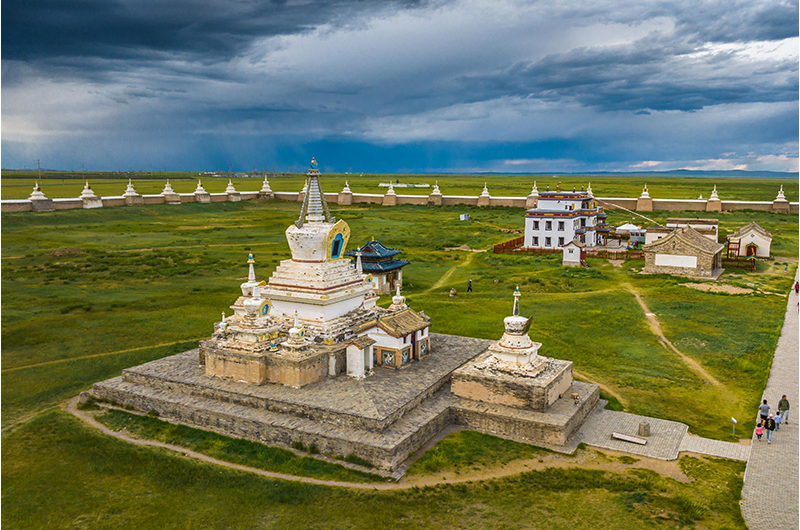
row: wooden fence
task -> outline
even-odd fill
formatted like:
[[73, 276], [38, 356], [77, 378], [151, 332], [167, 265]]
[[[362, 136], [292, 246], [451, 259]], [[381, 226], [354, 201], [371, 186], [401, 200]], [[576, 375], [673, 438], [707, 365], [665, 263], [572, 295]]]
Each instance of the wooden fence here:
[[[559, 248], [520, 248], [524, 242], [524, 235], [506, 242], [495, 245], [492, 251], [496, 254], [507, 253], [534, 255], [546, 255], [561, 254], [563, 251]], [[644, 260], [644, 253], [641, 251], [610, 250], [602, 248], [600, 249], [587, 249], [587, 255], [590, 257], [621, 260]]]
[[748, 269], [752, 272], [756, 270], [756, 260], [751, 260], [734, 258], [722, 257], [722, 266], [725, 267], [739, 268]]
[[507, 253], [512, 252], [515, 248], [519, 247], [523, 244], [524, 240], [524, 236], [521, 236], [506, 242], [495, 245], [493, 249], [493, 253], [497, 254], [502, 253]]

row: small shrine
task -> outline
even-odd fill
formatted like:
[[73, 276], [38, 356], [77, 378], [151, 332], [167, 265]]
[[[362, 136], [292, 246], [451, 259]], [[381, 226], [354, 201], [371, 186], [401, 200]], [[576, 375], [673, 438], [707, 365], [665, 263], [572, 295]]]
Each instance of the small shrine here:
[[504, 319], [505, 332], [500, 340], [490, 345], [487, 350], [453, 372], [451, 384], [455, 422], [466, 427], [502, 436], [555, 445], [565, 445], [580, 427], [599, 401], [599, 389], [597, 385], [573, 381], [573, 362], [540, 356], [539, 350], [543, 344], [531, 340], [528, 334], [532, 319], [519, 316], [519, 299], [521, 295], [517, 286], [512, 315]]
[[313, 159], [299, 219], [287, 228], [286, 235], [293, 258], [282, 261], [268, 281], [259, 281], [256, 276], [254, 256], [250, 253], [248, 280], [241, 285], [242, 294], [232, 306], [233, 315], [216, 324], [214, 335], [200, 344], [199, 357], [207, 375], [256, 384], [277, 383], [298, 388], [342, 374], [358, 378], [366, 377], [375, 365], [399, 368], [428, 354], [430, 319], [408, 307], [398, 285], [394, 303], [387, 309], [377, 307], [373, 285], [351, 261], [345, 258], [350, 229], [345, 221], [335, 219], [330, 213], [320, 185], [316, 163]]
[[402, 284], [402, 268], [410, 263], [408, 260], [394, 258], [403, 252], [401, 250], [387, 247], [377, 240], [373, 239], [356, 250], [347, 251], [344, 255], [355, 258], [356, 269], [363, 273], [371, 283], [376, 294], [385, 295], [390, 293]]
[[454, 372], [451, 390], [453, 394], [469, 399], [544, 412], [569, 389], [573, 382], [572, 362], [543, 357], [538, 354], [541, 343], [533, 342], [528, 335], [532, 318], [526, 318], [519, 315], [519, 302], [520, 294], [518, 286], [514, 294], [513, 315], [504, 319], [505, 332], [500, 340], [491, 345], [487, 351]]

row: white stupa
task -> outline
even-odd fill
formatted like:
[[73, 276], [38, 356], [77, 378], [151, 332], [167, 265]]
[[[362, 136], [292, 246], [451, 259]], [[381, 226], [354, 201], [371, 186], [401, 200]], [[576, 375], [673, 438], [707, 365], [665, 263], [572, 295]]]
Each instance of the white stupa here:
[[[38, 183], [34, 185], [33, 190], [29, 197], [29, 200], [48, 200], [47, 198], [41, 190], [41, 189]], [[782, 193], [782, 188], [781, 191]]]
[[132, 184], [132, 180], [130, 179], [129, 178], [129, 182], [125, 191], [123, 195], [123, 197], [138, 197], [140, 196], [135, 190]]
[[272, 194], [273, 192], [270, 187], [267, 177], [265, 175], [263, 184], [261, 189], [260, 192], [264, 194]]
[[299, 219], [287, 228], [286, 235], [293, 258], [281, 262], [261, 292], [273, 301], [272, 318], [287, 321], [298, 311], [303, 322], [318, 335], [331, 338], [352, 323], [342, 318], [351, 311], [373, 309], [377, 299], [370, 284], [364, 280], [351, 261], [344, 256], [351, 229], [346, 222], [336, 220], [330, 213], [323, 193], [320, 186], [318, 169], [311, 169], [308, 174], [307, 192], [304, 198]]
[[80, 195], [80, 199], [82, 199], [83, 203], [83, 208], [86, 209], [98, 208], [103, 206], [101, 198], [96, 195], [87, 181], [86, 180], [85, 186]]
[[717, 191], [716, 185], [715, 185], [710, 196], [709, 201], [718, 201], [720, 200], [718, 196]]
[[97, 197], [88, 182], [89, 181], [86, 181], [85, 186], [80, 195], [81, 200], [82, 199], [96, 199]]
[[385, 195], [396, 195], [395, 191], [394, 190], [392, 182], [390, 180], [388, 189]]
[[431, 195], [442, 195], [440, 189], [438, 185], [438, 181], [436, 181], [433, 189], [431, 193]]
[[229, 179], [229, 182], [226, 188], [225, 192], [229, 194], [236, 193], [238, 193], [233, 184], [231, 179]]
[[784, 202], [788, 202], [784, 194], [783, 185], [781, 185], [780, 189], [776, 198], [775, 201]]
[[486, 182], [485, 185], [480, 196], [480, 197], [484, 197], [489, 198], [490, 196]]
[[648, 190], [646, 183], [640, 197], [641, 199], [645, 199], [650, 198], [650, 196]]
[[198, 180], [198, 184], [196, 189], [194, 192], [194, 194], [207, 194], [208, 192], [204, 189], [202, 185], [201, 180]]
[[349, 184], [347, 180], [345, 183], [344, 189], [343, 187], [341, 194], [342, 193], [352, 193], [349, 187]]
[[542, 343], [533, 342], [528, 335], [531, 319], [527, 319], [519, 315], [519, 299], [521, 295], [518, 285], [514, 293], [515, 298], [512, 316], [504, 318], [505, 333], [502, 338], [492, 345], [489, 349], [494, 359], [506, 365], [510, 368], [523, 368], [527, 370], [540, 366], [545, 361], [537, 355]]
[[170, 179], [167, 179], [166, 184], [163, 190], [162, 189], [162, 194], [166, 195], [169, 194], [175, 194], [175, 192], [171, 186], [169, 180]]

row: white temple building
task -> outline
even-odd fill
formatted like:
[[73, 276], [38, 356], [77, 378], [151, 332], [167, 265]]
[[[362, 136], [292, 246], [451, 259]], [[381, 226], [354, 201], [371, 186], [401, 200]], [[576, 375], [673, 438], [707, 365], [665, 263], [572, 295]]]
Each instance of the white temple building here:
[[556, 191], [538, 192], [537, 207], [526, 211], [524, 243], [523, 248], [559, 248], [576, 239], [590, 248], [602, 244], [610, 229], [605, 222], [606, 215], [589, 191], [562, 191], [559, 183]]

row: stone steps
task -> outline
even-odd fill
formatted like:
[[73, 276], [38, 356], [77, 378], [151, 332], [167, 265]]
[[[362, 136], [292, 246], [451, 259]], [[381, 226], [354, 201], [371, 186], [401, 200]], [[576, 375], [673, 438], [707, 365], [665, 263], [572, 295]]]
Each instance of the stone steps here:
[[156, 410], [162, 418], [227, 435], [265, 443], [289, 446], [298, 441], [307, 446], [313, 443], [325, 454], [354, 454], [384, 469], [396, 468], [411, 454], [451, 422], [449, 388], [443, 389], [420, 405], [407, 413], [382, 433], [319, 421], [294, 415], [241, 405], [132, 382], [117, 377], [94, 385], [93, 393], [96, 397], [106, 399], [144, 411]]

